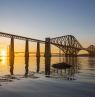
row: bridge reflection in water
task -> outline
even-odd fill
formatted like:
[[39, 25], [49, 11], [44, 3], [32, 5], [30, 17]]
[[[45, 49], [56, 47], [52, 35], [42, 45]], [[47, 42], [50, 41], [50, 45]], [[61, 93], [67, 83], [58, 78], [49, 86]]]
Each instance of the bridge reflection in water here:
[[[58, 69], [60, 68], [53, 68], [51, 63], [49, 62], [51, 62], [51, 58], [49, 57], [48, 56], [45, 60], [45, 71], [46, 77], [50, 77], [48, 76], [59, 78], [59, 77], [64, 78], [70, 80], [74, 80], [75, 78], [74, 77], [77, 72], [78, 74], [79, 66], [77, 62], [77, 57], [64, 57], [64, 59], [63, 59], [66, 64], [68, 65], [70, 65], [70, 67], [65, 65], [65, 64], [61, 64], [64, 65], [63, 68]], [[61, 61], [62, 63], [64, 62], [62, 61]], [[61, 58], [61, 57], [60, 56], [60, 58]], [[59, 62], [59, 64], [60, 64], [60, 63]], [[57, 65], [57, 64], [56, 63], [56, 65]]]
[[[77, 63], [77, 57], [59, 57], [61, 58], [61, 62], [65, 61], [64, 62], [69, 64], [72, 66], [70, 68], [66, 67], [62, 69], [53, 68], [52, 66], [53, 64], [51, 61], [52, 57], [45, 57], [45, 61], [44, 59], [45, 63], [44, 61], [45, 65], [44, 63], [45, 68], [44, 69], [42, 75], [43, 73], [43, 77], [45, 75], [47, 77], [59, 78], [63, 78], [69, 80], [74, 80], [75, 74], [77, 74], [79, 69], [79, 65]], [[23, 66], [25, 69], [24, 68], [25, 72], [23, 75], [26, 77], [28, 77], [30, 72], [30, 67], [28, 66], [30, 65], [29, 62], [29, 57], [25, 57], [25, 68], [23, 64]], [[39, 70], [43, 67], [40, 66], [43, 64], [40, 64], [40, 57], [36, 57], [36, 68], [35, 73], [40, 73], [43, 71]], [[15, 68], [14, 67], [14, 60], [9, 60], [10, 62], [10, 75], [15, 75], [14, 72]], [[33, 71], [31, 71], [31, 72], [35, 72]]]

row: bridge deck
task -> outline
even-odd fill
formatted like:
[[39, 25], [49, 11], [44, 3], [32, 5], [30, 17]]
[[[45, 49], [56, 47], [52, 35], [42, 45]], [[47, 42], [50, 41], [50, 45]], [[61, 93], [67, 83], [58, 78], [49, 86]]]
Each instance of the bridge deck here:
[[10, 38], [14, 37], [12, 38], [22, 40], [28, 40], [34, 42], [38, 42], [38, 41], [42, 43], [46, 42], [41, 40], [31, 38], [29, 37], [25, 37], [17, 35], [7, 33], [1, 32], [0, 31], [0, 36]]

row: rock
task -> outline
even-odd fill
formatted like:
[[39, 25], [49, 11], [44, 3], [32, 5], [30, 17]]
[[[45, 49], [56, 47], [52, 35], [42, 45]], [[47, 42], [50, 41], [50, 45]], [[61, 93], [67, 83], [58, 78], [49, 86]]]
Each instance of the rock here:
[[52, 67], [58, 69], [66, 69], [71, 67], [71, 65], [63, 62], [64, 63], [61, 63], [53, 64]]

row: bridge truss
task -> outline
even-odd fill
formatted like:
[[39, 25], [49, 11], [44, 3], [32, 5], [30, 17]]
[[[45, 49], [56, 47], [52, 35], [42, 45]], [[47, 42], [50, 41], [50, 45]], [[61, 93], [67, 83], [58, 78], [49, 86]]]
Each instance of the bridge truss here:
[[14, 56], [14, 39], [24, 40], [26, 41], [25, 50], [25, 56], [29, 56], [29, 46], [28, 48], [29, 44], [28, 42], [30, 41], [35, 42], [37, 42], [37, 56], [40, 56], [40, 43], [44, 43], [45, 45], [45, 56], [50, 56], [51, 54], [50, 49], [51, 51], [50, 47], [50, 44], [54, 45], [60, 49], [64, 52], [64, 54], [68, 56], [68, 55], [71, 56], [76, 56], [80, 50], [84, 50], [88, 51], [90, 55], [94, 55], [95, 57], [95, 46], [93, 45], [91, 45], [87, 48], [83, 48], [83, 47], [75, 37], [71, 35], [62, 36], [60, 37], [50, 38], [46, 38], [46, 39], [45, 41], [31, 38], [27, 37], [25, 37], [17, 35], [10, 34], [2, 32], [0, 32], [0, 36], [2, 37], [6, 37], [11, 39], [10, 45], [10, 49], [11, 53], [10, 51], [11, 56]]

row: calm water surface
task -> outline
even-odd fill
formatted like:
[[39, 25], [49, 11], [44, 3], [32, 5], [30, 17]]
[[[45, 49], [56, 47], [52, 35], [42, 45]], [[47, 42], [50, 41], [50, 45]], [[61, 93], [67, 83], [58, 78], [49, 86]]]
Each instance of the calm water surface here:
[[[67, 79], [71, 78], [74, 79], [82, 79], [91, 80], [95, 80], [95, 58], [87, 57], [70, 58], [60, 57], [54, 57], [45, 59], [44, 57], [37, 58], [35, 57], [30, 57], [25, 59], [25, 57], [15, 57], [14, 62], [9, 62], [9, 58], [5, 57], [0, 57], [0, 76], [11, 75], [27, 75], [32, 72], [37, 73], [43, 74], [43, 76], [45, 75], [49, 75], [53, 77], [61, 77]], [[72, 67], [70, 68], [60, 69], [56, 69], [52, 67], [52, 64], [58, 63], [62, 63], [60, 62], [65, 62], [72, 65]]]

